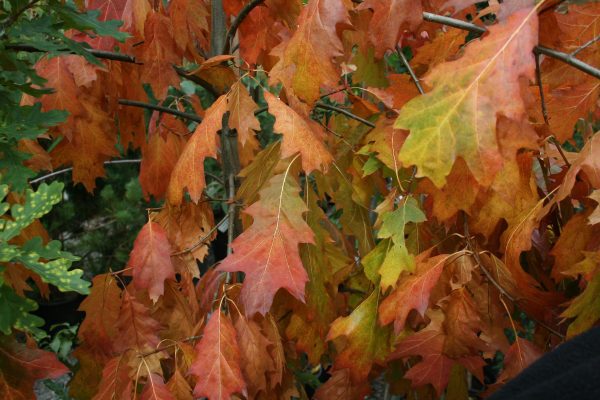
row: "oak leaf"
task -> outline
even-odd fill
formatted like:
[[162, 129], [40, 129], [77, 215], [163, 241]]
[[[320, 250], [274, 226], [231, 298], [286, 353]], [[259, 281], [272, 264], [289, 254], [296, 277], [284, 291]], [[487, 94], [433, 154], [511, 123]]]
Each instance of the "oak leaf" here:
[[194, 390], [194, 397], [206, 397], [210, 400], [223, 400], [230, 399], [232, 394], [237, 393], [246, 395], [246, 384], [242, 376], [240, 365], [240, 351], [235, 329], [229, 317], [224, 315], [219, 308], [212, 315], [204, 330], [203, 336], [195, 347], [197, 356], [190, 368], [189, 372], [198, 378]]
[[401, 277], [395, 290], [387, 297], [382, 302], [379, 309], [379, 321], [385, 326], [394, 320], [394, 329], [396, 333], [401, 332], [404, 328], [407, 316], [412, 309], [416, 309], [423, 317], [429, 304], [429, 300], [430, 292], [437, 283], [446, 262], [451, 256], [446, 254], [430, 257], [431, 249], [422, 253], [416, 257], [416, 268], [414, 274], [410, 275], [405, 275]]
[[373, 10], [373, 15], [369, 27], [369, 33], [371, 41], [375, 48], [375, 56], [381, 59], [387, 50], [395, 50], [404, 29], [412, 31], [418, 27], [422, 20], [422, 7], [420, 1], [410, 0], [368, 0], [359, 5], [359, 9], [364, 9], [368, 8]]
[[302, 215], [308, 210], [298, 195], [299, 187], [295, 180], [289, 175], [294, 159], [283, 174], [274, 176], [260, 192], [260, 200], [248, 207], [244, 212], [254, 218], [253, 224], [234, 240], [231, 246], [234, 251], [218, 266], [217, 270], [229, 272], [241, 271], [246, 274], [241, 293], [241, 299], [244, 306], [246, 315], [251, 316], [257, 312], [264, 315], [269, 311], [276, 292], [282, 287], [299, 300], [304, 301], [305, 284], [308, 278], [301, 260], [298, 247], [300, 243], [314, 243], [313, 234]]
[[175, 279], [175, 271], [170, 257], [171, 251], [171, 247], [167, 238], [165, 230], [157, 223], [150, 221], [143, 226], [135, 240], [133, 248], [129, 258], [128, 265], [133, 268], [133, 282], [137, 288], [147, 289], [150, 297], [155, 303], [164, 292], [164, 283], [166, 279]]
[[246, 379], [250, 396], [254, 396], [260, 391], [267, 391], [267, 372], [275, 370], [275, 365], [273, 360], [269, 353], [268, 349], [272, 344], [263, 333], [259, 325], [253, 320], [248, 320], [241, 315], [236, 321], [234, 325], [239, 339], [239, 344], [241, 356], [244, 362], [241, 367], [243, 374]]
[[176, 399], [165, 384], [163, 378], [155, 373], [148, 374], [147, 383], [145, 384], [140, 397], [143, 400], [176, 400]]
[[172, 172], [171, 177], [167, 191], [167, 197], [170, 203], [174, 205], [180, 205], [183, 199], [183, 192], [187, 187], [191, 200], [196, 203], [198, 202], [206, 185], [204, 174], [204, 161], [206, 157], [216, 158], [219, 140], [218, 142], [217, 132], [221, 129], [223, 116], [227, 110], [227, 105], [226, 96], [224, 95], [216, 100], [211, 107], [207, 109], [203, 120], [196, 128], [191, 138], [187, 143]]
[[332, 161], [332, 157], [326, 148], [323, 143], [324, 134], [322, 128], [317, 124], [304, 118], [276, 97], [268, 92], [264, 92], [265, 99], [269, 107], [269, 112], [275, 116], [275, 120], [274, 131], [283, 134], [281, 149], [282, 158], [287, 158], [299, 152], [302, 157], [302, 167], [307, 174], [315, 170], [326, 169]]
[[270, 82], [274, 83], [278, 81], [282, 82], [284, 87], [306, 102], [312, 104], [318, 99], [321, 85], [335, 87], [340, 77], [340, 71], [333, 61], [333, 58], [343, 55], [343, 46], [336, 29], [338, 25], [349, 25], [348, 9], [342, 0], [312, 0], [302, 9], [297, 23], [298, 28], [289, 40], [279, 45], [271, 53], [279, 57], [279, 61], [272, 67], [270, 75]]
[[414, 165], [418, 168], [417, 177], [427, 176], [438, 187], [442, 187], [457, 157], [462, 157], [477, 180], [486, 187], [502, 165], [496, 135], [496, 118], [498, 114], [518, 120], [524, 117], [524, 104], [520, 92], [519, 76], [533, 78], [534, 68], [532, 49], [536, 45], [537, 17], [533, 10], [521, 10], [507, 20], [489, 28], [490, 34], [478, 42], [467, 45], [463, 57], [459, 60], [438, 65], [425, 76], [424, 81], [434, 89], [430, 92], [416, 98], [404, 105], [395, 124], [396, 128], [411, 130], [398, 156], [404, 165]]
[[372, 367], [373, 363], [382, 363], [388, 355], [391, 349], [391, 329], [380, 326], [377, 320], [377, 309], [379, 304], [380, 290], [376, 288], [359, 306], [355, 308], [349, 316], [336, 319], [331, 325], [327, 340], [332, 340], [340, 336], [346, 336], [347, 343], [336, 357], [334, 364], [336, 369], [348, 369], [353, 382], [360, 383], [366, 380]]
[[417, 355], [421, 356], [422, 360], [409, 370], [404, 377], [411, 380], [413, 387], [431, 384], [440, 396], [448, 383], [453, 364], [460, 363], [479, 379], [483, 379], [483, 367], [485, 363], [479, 355], [469, 356], [453, 359], [444, 353], [444, 344], [447, 339], [442, 326], [444, 317], [441, 311], [437, 310], [430, 313], [431, 322], [426, 328], [413, 334], [402, 340], [389, 359], [394, 359]]
[[70, 371], [57, 358], [54, 353], [19, 343], [11, 337], [0, 335], [0, 394], [7, 399], [32, 399], [36, 397], [34, 393], [33, 388], [35, 381], [39, 379], [53, 379], [59, 377]]
[[165, 99], [169, 86], [179, 87], [180, 78], [172, 66], [181, 63], [181, 57], [173, 36], [173, 28], [170, 20], [167, 16], [160, 12], [150, 12], [144, 26], [144, 41], [140, 46], [136, 48], [139, 59], [144, 63], [140, 79], [144, 83], [148, 83], [152, 88], [154, 95], [157, 99]]

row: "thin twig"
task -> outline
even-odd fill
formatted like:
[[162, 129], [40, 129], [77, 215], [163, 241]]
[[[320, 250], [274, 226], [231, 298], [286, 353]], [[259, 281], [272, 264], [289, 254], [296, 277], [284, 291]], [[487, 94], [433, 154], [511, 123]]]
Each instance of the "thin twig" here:
[[138, 355], [139, 358], [144, 358], [151, 355], [155, 354], [176, 346], [180, 343], [182, 343], [196, 340], [202, 338], [202, 335], [196, 335], [198, 336], [193, 336], [185, 338], [180, 340], [174, 341], [174, 343], [157, 348], [154, 350], [144, 353]]
[[3, 31], [2, 37], [5, 36], [5, 33], [8, 28], [17, 21], [20, 16], [29, 9], [36, 5], [40, 0], [32, 0], [14, 13], [9, 16], [3, 23], [2, 31]]
[[423, 12], [422, 16], [424, 20], [449, 26], [472, 32], [474, 33], [483, 34], [487, 31], [486, 29], [477, 25], [457, 19], [449, 17], [439, 15], [427, 12]]
[[418, 78], [411, 67], [402, 50], [400, 46], [396, 45], [396, 50], [401, 60], [415, 84], [420, 94], [425, 94], [425, 93], [422, 87]]
[[600, 40], [600, 35], [598, 35], [581, 46], [577, 48], [577, 49], [570, 53], [571, 56], [576, 56], [577, 54], [595, 43]]
[[345, 109], [344, 109], [334, 106], [322, 103], [316, 103], [314, 108], [319, 108], [343, 114], [350, 118], [360, 122], [374, 129], [375, 125], [375, 124], [356, 115]]
[[534, 52], [545, 55], [563, 62], [569, 65], [598, 79], [600, 79], [600, 69], [594, 67], [566, 53], [565, 53], [538, 45], [534, 48]]
[[191, 246], [187, 248], [177, 252], [171, 253], [171, 256], [175, 256], [184, 254], [192, 251], [206, 242], [213, 234], [224, 222], [228, 220], [230, 214], [226, 214], [208, 233], [199, 239], [196, 243]]
[[170, 114], [193, 121], [198, 123], [202, 122], [202, 118], [199, 115], [179, 111], [171, 108], [139, 101], [124, 99], [119, 99], [118, 103], [122, 105], [143, 108], [151, 110], [159, 111], [165, 113]]
[[534, 51], [534, 55], [536, 67], [536, 79], [539, 90], [541, 105], [542, 114], [546, 125], [549, 125], [549, 121], [548, 116], [542, 83], [541, 74], [540, 57], [539, 53], [535, 52]]
[[178, 75], [188, 80], [201, 86], [209, 92], [215, 99], [219, 97], [220, 94], [218, 92], [212, 85], [203, 79], [195, 75], [191, 74], [187, 71], [179, 66], [173, 65], [174, 69]]
[[[71, 171], [74, 167], [70, 167], [59, 170], [50, 173], [34, 179], [29, 182], [31, 184], [35, 184], [45, 180]], [[118, 164], [140, 163], [142, 159], [123, 159], [121, 160], [115, 160], [105, 161], [103, 165]]]
[[228, 177], [229, 193], [228, 218], [230, 222], [228, 226], [228, 238], [227, 255], [231, 255], [232, 251], [231, 245], [235, 237], [235, 225], [233, 222], [235, 219], [235, 210], [237, 205], [235, 203], [235, 175], [231, 172]]
[[[465, 240], [468, 248], [480, 269], [483, 271], [487, 278], [500, 293], [503, 296], [513, 303], [518, 304], [519, 300], [507, 292], [485, 267], [476, 249], [471, 240], [468, 224], [468, 219], [466, 213], [462, 213], [463, 217]], [[564, 340], [565, 336], [561, 333], [534, 317], [530, 316], [536, 323], [546, 329], [551, 333]]]
[[256, 7], [264, 2], [264, 0], [252, 0], [244, 6], [240, 11], [232, 23], [226, 35], [224, 47], [222, 54], [228, 53], [232, 42], [237, 30], [240, 25], [251, 11]]
[[[101, 50], [85, 48], [86, 51], [97, 58], [101, 59], [105, 59], [129, 63], [142, 64], [136, 60], [134, 56], [127, 54], [113, 52]], [[45, 52], [45, 50], [42, 50], [30, 45], [10, 44], [5, 46], [6, 49], [17, 51], [32, 52]], [[71, 54], [77, 54], [76, 52], [70, 51]], [[69, 51], [69, 49], [64, 49], [64, 51]]]

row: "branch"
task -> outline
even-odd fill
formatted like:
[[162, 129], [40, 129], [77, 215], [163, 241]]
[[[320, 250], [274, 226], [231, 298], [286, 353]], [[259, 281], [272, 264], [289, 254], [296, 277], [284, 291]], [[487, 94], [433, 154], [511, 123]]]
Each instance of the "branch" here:
[[[483, 271], [487, 278], [500, 293], [501, 295], [505, 297], [513, 303], [518, 304], [519, 300], [507, 292], [484, 266], [478, 252], [472, 243], [468, 226], [468, 221], [466, 213], [462, 212], [464, 225], [464, 234], [467, 246], [472, 254], [479, 268]], [[536, 318], [530, 316], [536, 323], [546, 329], [551, 333], [564, 340], [565, 336], [561, 333]]]
[[32, 0], [14, 13], [7, 18], [3, 24], [1, 37], [3, 37], [6, 35], [6, 31], [11, 25], [15, 23], [20, 16], [29, 9], [35, 6], [40, 0]]
[[568, 54], [542, 46], [536, 46], [534, 49], [534, 53], [542, 54], [547, 56], [561, 61], [573, 67], [598, 79], [600, 79], [600, 69], [594, 67]]
[[119, 99], [118, 103], [122, 105], [143, 108], [162, 112], [173, 115], [199, 123], [202, 122], [202, 118], [195, 114], [188, 113], [177, 110], [167, 107], [152, 104], [139, 101], [124, 99]]
[[422, 87], [418, 78], [410, 66], [408, 61], [404, 55], [401, 48], [397, 45], [396, 50], [402, 62], [407, 70], [408, 70], [409, 74], [413, 80], [420, 94], [424, 94], [425, 93]]
[[479, 34], [484, 34], [487, 30], [484, 28], [477, 25], [453, 18], [439, 15], [427, 12], [423, 12], [422, 16], [424, 20], [445, 25], [450, 26], [468, 31]]
[[375, 124], [356, 115], [347, 110], [341, 108], [326, 104], [322, 103], [317, 103], [314, 108], [319, 108], [343, 114], [350, 118], [360, 122], [374, 129], [375, 125]]
[[577, 54], [595, 43], [600, 40], [600, 35], [598, 35], [581, 46], [579, 47], [571, 53], [569, 54], [572, 56], [576, 56]]
[[229, 218], [229, 212], [205, 235], [199, 239], [196, 243], [189, 247], [177, 252], [171, 253], [171, 256], [175, 256], [184, 254], [192, 251], [206, 242], [221, 225], [226, 222]]
[[209, 83], [203, 79], [194, 75], [190, 74], [184, 69], [178, 66], [174, 65], [173, 67], [177, 73], [179, 75], [201, 86], [209, 92], [215, 99], [219, 97], [219, 94], [213, 86]]
[[145, 353], [139, 354], [138, 357], [143, 358], [163, 351], [168, 349], [172, 347], [178, 346], [180, 342], [181, 343], [197, 340], [202, 338], [202, 335], [195, 335], [197, 336], [192, 336], [182, 339], [175, 341], [171, 344], [156, 348], [156, 349]]
[[233, 39], [236, 33], [238, 28], [243, 21], [250, 12], [256, 7], [264, 2], [264, 0], [252, 0], [244, 6], [234, 20], [231, 25], [226, 35], [223, 54], [226, 54], [229, 50]]
[[[70, 167], [58, 170], [34, 179], [29, 182], [31, 184], [35, 184], [41, 182], [45, 180], [71, 171], [74, 167]], [[105, 161], [103, 165], [118, 164], [127, 164], [140, 163], [142, 159], [124, 159], [120, 160], [115, 160]]]
[[[105, 59], [124, 62], [131, 63], [142, 64], [136, 60], [134, 56], [126, 54], [86, 48], [85, 50], [97, 58], [101, 59]], [[5, 46], [6, 50], [7, 49], [18, 51], [31, 52], [45, 52], [45, 51], [29, 45], [10, 44]], [[70, 51], [71, 54], [77, 54], [76, 52]], [[64, 51], [68, 51], [68, 49], [64, 49]]]

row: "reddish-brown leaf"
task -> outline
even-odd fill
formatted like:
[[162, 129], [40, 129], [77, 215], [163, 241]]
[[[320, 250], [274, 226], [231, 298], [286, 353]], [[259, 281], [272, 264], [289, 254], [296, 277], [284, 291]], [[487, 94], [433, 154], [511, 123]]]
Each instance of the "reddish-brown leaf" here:
[[269, 353], [268, 349], [272, 344], [263, 333], [259, 325], [253, 320], [248, 320], [241, 315], [235, 323], [235, 327], [239, 341], [242, 363], [241, 368], [246, 379], [250, 396], [255, 396], [260, 390], [267, 391], [267, 373], [275, 370], [275, 365], [273, 359]]
[[0, 393], [4, 399], [12, 399], [27, 400], [36, 398], [33, 389], [35, 381], [39, 379], [53, 379], [63, 375], [70, 371], [57, 358], [55, 354], [51, 352], [45, 351], [23, 344], [19, 343], [11, 337], [0, 335]]
[[163, 378], [156, 374], [152, 373], [148, 375], [147, 381], [141, 394], [141, 400], [176, 400], [175, 396], [170, 392], [169, 388], [165, 384]]
[[155, 303], [164, 292], [164, 283], [166, 279], [175, 279], [175, 271], [170, 257], [171, 251], [171, 247], [167, 238], [165, 230], [157, 223], [150, 221], [143, 226], [135, 240], [128, 264], [133, 270], [133, 282], [137, 288], [147, 289], [150, 297]]
[[210, 400], [225, 400], [230, 399], [232, 394], [237, 393], [246, 395], [246, 385], [240, 367], [240, 351], [235, 329], [229, 317], [218, 308], [212, 315], [204, 330], [203, 336], [195, 348], [197, 356], [190, 368], [189, 372], [198, 378], [194, 390], [194, 397], [206, 397]]
[[234, 240], [231, 246], [234, 252], [230, 255], [218, 266], [217, 270], [230, 272], [241, 271], [246, 274], [241, 293], [241, 299], [244, 305], [246, 315], [251, 316], [258, 312], [264, 315], [269, 311], [276, 292], [282, 287], [299, 300], [304, 301], [305, 284], [308, 278], [300, 257], [298, 247], [300, 243], [313, 243], [313, 234], [303, 218], [303, 213], [308, 210], [298, 195], [300, 189], [294, 178], [290, 176], [290, 169], [295, 160], [292, 160], [285, 173], [273, 177], [260, 193], [260, 199], [244, 211], [254, 218], [253, 224]]
[[160, 12], [151, 12], [148, 17], [145, 23], [144, 34], [144, 42], [136, 48], [139, 59], [144, 63], [140, 79], [144, 83], [150, 84], [155, 97], [159, 99], [165, 99], [169, 86], [179, 87], [179, 77], [172, 65], [181, 63], [181, 57], [174, 39], [173, 38], [173, 29], [170, 19]]
[[394, 328], [396, 333], [401, 332], [404, 328], [407, 316], [412, 309], [416, 309], [423, 317], [428, 306], [430, 292], [437, 282], [443, 270], [445, 263], [451, 256], [446, 254], [430, 257], [431, 249], [416, 257], [416, 269], [414, 274], [406, 274], [400, 277], [398, 285], [394, 291], [386, 298], [382, 302], [379, 309], [379, 321], [385, 325], [394, 321]]
[[387, 50], [394, 50], [404, 30], [414, 30], [422, 22], [422, 11], [421, 2], [417, 0], [367, 0], [360, 5], [358, 9], [364, 9], [368, 8], [373, 10], [373, 15], [369, 27], [369, 31], [370, 39], [375, 48], [375, 56], [380, 59]]

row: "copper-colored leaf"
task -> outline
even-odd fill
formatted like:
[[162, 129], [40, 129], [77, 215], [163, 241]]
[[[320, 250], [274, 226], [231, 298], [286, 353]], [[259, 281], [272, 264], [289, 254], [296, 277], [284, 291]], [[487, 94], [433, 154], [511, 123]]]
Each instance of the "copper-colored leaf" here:
[[430, 257], [431, 249], [416, 257], [416, 269], [414, 274], [410, 275], [403, 275], [400, 279], [396, 288], [388, 297], [383, 300], [379, 309], [379, 319], [382, 324], [388, 324], [393, 321], [396, 333], [401, 332], [404, 328], [407, 316], [412, 309], [416, 309], [421, 315], [424, 315], [429, 303], [429, 296], [431, 291], [441, 274], [445, 263], [451, 255], [441, 255]]
[[204, 161], [206, 157], [216, 158], [218, 143], [217, 131], [222, 128], [222, 120], [223, 116], [227, 110], [226, 96], [221, 96], [206, 112], [203, 121], [199, 124], [191, 138], [187, 143], [176, 165], [172, 172], [167, 193], [167, 197], [170, 203], [174, 205], [180, 205], [183, 198], [183, 191], [187, 188], [191, 198], [196, 204], [199, 200], [206, 185], [204, 174]]
[[303, 100], [311, 104], [318, 99], [320, 86], [336, 86], [340, 77], [340, 70], [333, 62], [333, 58], [342, 55], [343, 48], [336, 29], [338, 25], [349, 24], [348, 10], [342, 0], [310, 0], [307, 6], [303, 8], [298, 20], [298, 27], [291, 38], [274, 49], [272, 53], [279, 57], [279, 61], [271, 70], [270, 78], [271, 82], [281, 81], [285, 87]]
[[254, 223], [232, 242], [233, 252], [216, 269], [229, 272], [242, 271], [246, 274], [241, 293], [241, 298], [247, 315], [252, 316], [256, 311], [264, 315], [269, 309], [276, 292], [282, 287], [300, 300], [304, 301], [304, 286], [308, 278], [300, 258], [298, 246], [301, 243], [313, 243], [313, 234], [301, 215], [307, 210], [298, 194], [299, 188], [294, 178], [290, 176], [290, 169], [294, 161], [292, 161], [284, 173], [273, 177], [260, 193], [260, 199], [244, 211], [254, 218]]
[[332, 157], [324, 145], [324, 133], [321, 127], [317, 124], [304, 118], [280, 100], [270, 93], [264, 92], [265, 98], [269, 107], [269, 112], [275, 116], [275, 123], [274, 128], [275, 132], [284, 134], [281, 147], [282, 158], [286, 158], [299, 152], [302, 157], [302, 166], [305, 172], [309, 173], [317, 169], [326, 169], [332, 161]]
[[194, 390], [194, 397], [206, 397], [210, 400], [229, 400], [234, 393], [246, 394], [246, 385], [240, 367], [240, 351], [235, 330], [229, 317], [224, 315], [219, 308], [212, 315], [204, 330], [203, 336], [195, 348], [197, 356], [190, 368], [189, 372], [198, 378]]
[[367, 0], [358, 7], [361, 9], [369, 8], [373, 10], [373, 15], [369, 27], [369, 33], [371, 41], [375, 47], [375, 57], [382, 58], [386, 50], [394, 50], [404, 29], [413, 30], [422, 22], [422, 13], [421, 2], [417, 0]]
[[22, 344], [17, 342], [11, 337], [0, 335], [0, 393], [4, 399], [33, 399], [37, 396], [34, 393], [33, 388], [35, 381], [39, 379], [53, 379], [63, 375], [70, 371], [57, 358], [55, 354]]
[[155, 303], [164, 292], [164, 283], [166, 279], [175, 279], [175, 272], [170, 257], [171, 251], [171, 247], [167, 238], [165, 230], [157, 223], [150, 221], [143, 226], [135, 240], [128, 264], [133, 268], [133, 281], [136, 287], [147, 289], [150, 297]]

